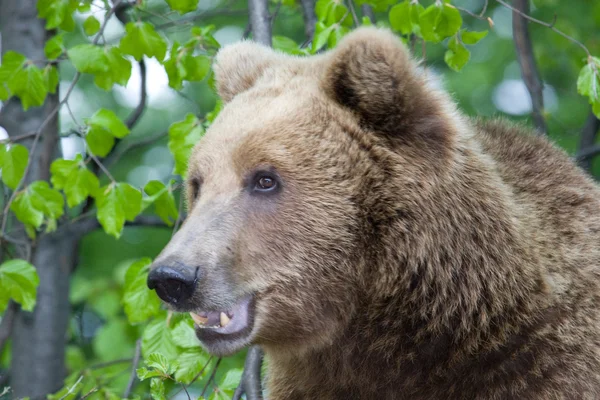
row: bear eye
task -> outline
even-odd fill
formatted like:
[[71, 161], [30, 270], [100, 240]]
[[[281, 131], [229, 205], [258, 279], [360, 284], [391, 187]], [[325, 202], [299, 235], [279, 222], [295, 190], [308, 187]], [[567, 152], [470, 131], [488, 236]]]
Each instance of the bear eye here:
[[256, 177], [254, 185], [254, 191], [259, 192], [270, 192], [275, 191], [278, 187], [278, 181], [274, 176], [265, 174], [261, 174]]

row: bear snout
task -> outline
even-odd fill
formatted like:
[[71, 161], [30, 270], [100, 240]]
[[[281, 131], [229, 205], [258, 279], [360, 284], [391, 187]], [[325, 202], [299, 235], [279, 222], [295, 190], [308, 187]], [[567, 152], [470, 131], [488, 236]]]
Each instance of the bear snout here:
[[155, 290], [158, 296], [164, 301], [174, 306], [181, 306], [192, 297], [196, 288], [197, 281], [196, 274], [196, 270], [191, 268], [177, 268], [167, 265], [160, 265], [149, 273], [147, 284], [151, 290]]

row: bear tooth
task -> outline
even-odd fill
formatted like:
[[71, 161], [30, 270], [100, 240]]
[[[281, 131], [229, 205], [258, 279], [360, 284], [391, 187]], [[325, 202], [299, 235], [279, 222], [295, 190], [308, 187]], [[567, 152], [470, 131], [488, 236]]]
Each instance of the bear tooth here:
[[206, 318], [202, 317], [197, 314], [190, 312], [190, 315], [196, 324], [200, 325], [204, 325], [208, 322], [208, 318]]
[[221, 327], [224, 327], [229, 324], [230, 320], [230, 318], [225, 314], [227, 313], [221, 312], [220, 315], [220, 321]]

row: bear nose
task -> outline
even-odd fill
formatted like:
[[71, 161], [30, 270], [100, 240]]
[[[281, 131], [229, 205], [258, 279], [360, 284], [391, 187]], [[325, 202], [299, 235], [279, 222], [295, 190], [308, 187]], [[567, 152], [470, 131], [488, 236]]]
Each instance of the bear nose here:
[[196, 287], [196, 280], [194, 275], [188, 274], [168, 266], [160, 266], [150, 272], [148, 277], [147, 284], [151, 290], [155, 290], [158, 296], [164, 301], [171, 304], [176, 305], [183, 303], [192, 296]]

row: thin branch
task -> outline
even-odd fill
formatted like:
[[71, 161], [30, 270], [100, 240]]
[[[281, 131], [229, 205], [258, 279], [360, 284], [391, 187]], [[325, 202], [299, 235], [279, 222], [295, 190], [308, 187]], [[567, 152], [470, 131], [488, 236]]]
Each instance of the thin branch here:
[[240, 383], [235, 392], [232, 400], [240, 400], [242, 395], [245, 394], [247, 400], [262, 400], [261, 375], [261, 369], [263, 357], [263, 353], [259, 346], [252, 346], [248, 351], [245, 362], [244, 369]]
[[590, 52], [584, 44], [577, 40], [554, 27], [554, 23], [547, 23], [538, 19], [532, 17], [520, 10], [515, 8], [509, 4], [502, 0], [496, 0], [497, 2], [528, 20], [548, 28], [575, 44], [579, 46], [586, 54], [588, 58], [591, 58], [592, 56]]
[[200, 397], [203, 397], [205, 394], [210, 384], [214, 379], [215, 375], [222, 358], [218, 358], [212, 371], [211, 374], [200, 395]]
[[136, 341], [135, 353], [133, 359], [131, 371], [128, 383], [125, 390], [123, 394], [123, 398], [128, 398], [130, 395], [137, 378], [136, 370], [137, 370], [141, 357], [141, 338]]
[[[101, 227], [101, 226], [93, 214], [90, 214], [83, 218], [71, 221], [69, 224], [62, 225], [57, 229], [59, 230], [63, 229], [72, 235], [83, 236], [92, 232]], [[131, 227], [168, 227], [159, 217], [148, 215], [139, 215], [132, 221], [126, 221], [124, 226]]]
[[37, 132], [38, 131], [33, 131], [35, 132], [30, 132], [20, 135], [12, 137], [10, 137], [0, 140], [0, 143], [6, 143], [10, 142], [15, 143], [22, 140], [26, 140], [27, 139], [35, 136]]
[[347, 3], [351, 13], [355, 26], [357, 27], [361, 25], [360, 21], [356, 13], [356, 11], [354, 5], [353, 0], [348, 0]]
[[100, 363], [89, 366], [88, 369], [93, 369], [91, 370], [107, 368], [108, 367], [119, 364], [130, 363], [133, 361], [133, 358], [120, 358], [122, 359], [118, 359]]
[[248, 8], [251, 30], [254, 41], [270, 47], [272, 42], [270, 18], [268, 10], [268, 0], [248, 0]]
[[376, 23], [376, 18], [372, 8], [369, 4], [363, 4], [361, 7], [361, 11], [364, 16], [368, 17], [372, 25]]
[[273, 13], [270, 18], [271, 27], [271, 31], [280, 10], [283, 2], [283, 0], [279, 0], [275, 9]]
[[315, 0], [301, 0], [301, 6], [303, 10], [304, 23], [305, 29], [305, 34], [308, 41], [312, 41], [314, 35], [317, 18], [316, 19], [315, 6]]
[[529, 7], [529, 0], [514, 0], [515, 7], [513, 10], [513, 35], [516, 48], [517, 56], [521, 71], [522, 76], [530, 96], [532, 104], [532, 111], [534, 124], [539, 134], [548, 134], [544, 116], [543, 91], [543, 84], [540, 78], [533, 52], [533, 48], [527, 27], [528, 21], [522, 16], [527, 14]]
[[110, 172], [109, 171], [98, 158], [98, 157], [93, 154], [90, 149], [88, 153], [92, 159], [93, 159], [96, 164], [107, 176], [113, 183], [116, 182], [114, 178]]
[[598, 119], [592, 111], [590, 111], [587, 118], [584, 126], [582, 130], [577, 157], [580, 167], [587, 171], [591, 171], [592, 162], [591, 158], [596, 154], [593, 153], [585, 157], [581, 157], [582, 153], [594, 147], [594, 142], [595, 144], [597, 134], [600, 129], [600, 119]]
[[146, 65], [143, 57], [138, 63], [140, 70], [141, 81], [140, 84], [140, 99], [138, 104], [134, 110], [127, 119], [125, 123], [127, 127], [131, 130], [137, 123], [142, 115], [146, 107], [147, 99], [147, 84], [146, 86], [147, 76]]
[[[210, 361], [211, 363], [213, 357], [211, 355], [208, 360], [201, 370], [198, 372], [190, 382], [188, 386], [190, 386], [195, 382], [197, 381], [200, 376], [202, 376], [202, 375], [206, 369], [210, 364]], [[178, 395], [182, 390], [183, 392], [183, 388], [178, 391], [174, 393], [171, 397], [172, 398], [173, 398]]]

